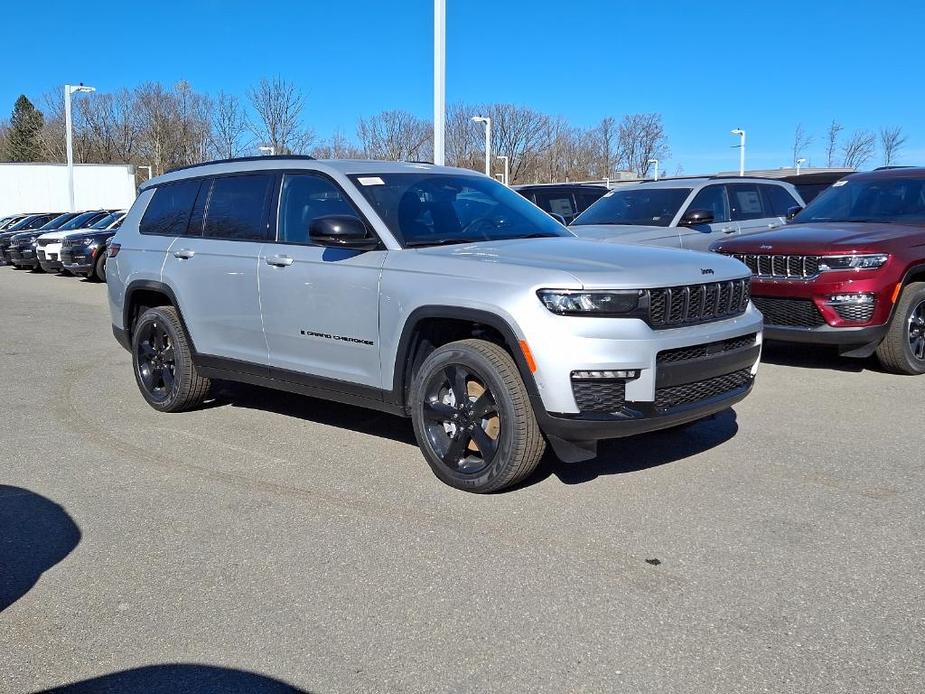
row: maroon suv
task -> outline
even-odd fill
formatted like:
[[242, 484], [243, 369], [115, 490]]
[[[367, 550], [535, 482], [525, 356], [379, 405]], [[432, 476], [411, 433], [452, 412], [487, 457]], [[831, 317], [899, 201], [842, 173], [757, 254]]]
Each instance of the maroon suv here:
[[816, 198], [785, 227], [715, 244], [712, 250], [738, 258], [753, 272], [752, 299], [765, 318], [765, 337], [773, 340], [835, 344], [845, 356], [866, 357], [876, 352], [884, 368], [902, 374], [925, 374], [925, 168], [909, 167], [855, 174], [839, 181]]

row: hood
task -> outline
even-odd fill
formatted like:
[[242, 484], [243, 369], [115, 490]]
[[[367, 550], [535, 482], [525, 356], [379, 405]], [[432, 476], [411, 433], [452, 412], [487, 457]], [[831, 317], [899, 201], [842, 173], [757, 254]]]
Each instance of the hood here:
[[495, 277], [509, 268], [508, 277], [526, 282], [551, 283], [569, 278], [587, 289], [598, 288], [651, 288], [727, 280], [748, 276], [748, 272], [744, 265], [735, 260], [712, 254], [686, 250], [619, 244], [609, 244], [569, 237], [516, 239], [414, 249], [407, 252], [429, 257], [428, 266], [436, 265], [433, 256], [444, 259], [439, 265], [447, 274], [459, 274], [471, 277], [477, 273], [472, 264], [484, 265], [480, 272]]
[[677, 228], [673, 227], [630, 225], [571, 225], [568, 230], [580, 238], [611, 243], [642, 244], [671, 240], [680, 248], [680, 239]]
[[762, 232], [715, 244], [712, 249], [716, 251], [759, 254], [845, 254], [855, 252], [879, 252], [898, 244], [904, 248], [925, 244], [925, 227], [899, 224], [869, 223], [831, 223], [790, 224], [772, 231]]

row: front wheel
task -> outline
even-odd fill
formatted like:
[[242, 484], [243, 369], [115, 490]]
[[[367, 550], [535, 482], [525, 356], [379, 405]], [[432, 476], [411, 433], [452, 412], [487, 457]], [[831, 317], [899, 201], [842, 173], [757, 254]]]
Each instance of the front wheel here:
[[101, 282], [106, 282], [106, 272], [107, 252], [104, 250], [100, 255], [96, 261], [92, 272], [88, 274], [88, 278], [94, 278]]
[[414, 380], [411, 396], [412, 420], [417, 441], [435, 475], [447, 484], [461, 490], [478, 493], [493, 492], [515, 484], [528, 476], [536, 467], [545, 449], [545, 443], [537, 423], [525, 385], [510, 355], [498, 345], [483, 340], [469, 339], [447, 344], [437, 349], [426, 358]]
[[917, 375], [925, 373], [925, 282], [916, 282], [908, 285], [904, 288], [897, 303], [887, 334], [877, 349], [878, 359], [884, 368], [894, 373], [909, 375]]

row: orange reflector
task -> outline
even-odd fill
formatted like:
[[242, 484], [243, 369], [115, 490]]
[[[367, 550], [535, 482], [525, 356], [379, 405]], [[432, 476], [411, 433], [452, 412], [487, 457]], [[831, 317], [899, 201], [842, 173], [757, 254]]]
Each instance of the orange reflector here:
[[902, 288], [902, 283], [897, 283], [891, 298], [891, 303], [895, 304]]
[[537, 366], [529, 347], [526, 341], [520, 339], [519, 344], [529, 369], [530, 369], [531, 373], [535, 373], [537, 369]]

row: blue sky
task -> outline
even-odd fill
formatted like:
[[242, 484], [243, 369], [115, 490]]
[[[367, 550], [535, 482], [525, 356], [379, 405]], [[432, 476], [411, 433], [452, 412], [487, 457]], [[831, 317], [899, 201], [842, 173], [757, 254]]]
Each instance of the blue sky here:
[[[808, 151], [813, 164], [824, 164], [824, 134], [830, 120], [836, 117], [847, 129], [902, 125], [909, 136], [900, 163], [925, 163], [925, 51], [922, 47], [925, 3], [914, 1], [821, 0], [745, 2], [640, 2], [592, 0], [447, 0], [447, 101], [502, 101], [528, 105], [587, 127], [607, 115], [653, 111], [664, 114], [673, 156], [664, 166], [672, 174], [679, 165], [688, 173], [737, 168], [737, 155], [729, 129], [740, 126], [748, 131], [749, 168], [788, 165], [794, 128], [800, 122], [816, 138]], [[35, 98], [63, 82], [85, 82], [105, 91], [153, 80], [171, 83], [184, 78], [198, 89], [242, 93], [263, 76], [279, 75], [297, 83], [308, 95], [307, 123], [322, 137], [339, 130], [352, 138], [358, 116], [398, 108], [432, 118], [432, 0], [185, 1], [149, 3], [53, 2], [15, 2], [6, 7], [0, 91], [0, 112], [7, 114], [20, 92]], [[73, 42], [62, 39], [61, 27], [67, 27]]]

